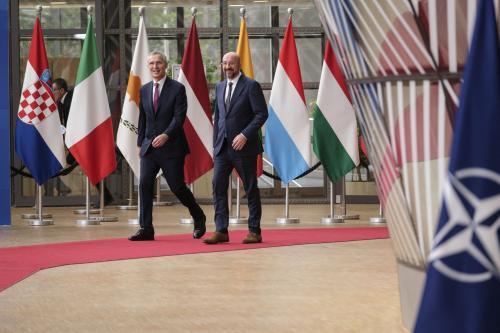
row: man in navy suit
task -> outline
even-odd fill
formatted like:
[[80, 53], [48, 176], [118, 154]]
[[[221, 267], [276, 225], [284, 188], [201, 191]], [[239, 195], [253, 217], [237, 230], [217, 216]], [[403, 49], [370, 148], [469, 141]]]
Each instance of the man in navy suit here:
[[227, 80], [217, 83], [214, 117], [214, 165], [213, 188], [216, 231], [210, 238], [203, 240], [207, 244], [225, 243], [229, 241], [228, 228], [229, 221], [228, 194], [229, 176], [234, 167], [241, 178], [247, 195], [249, 211], [248, 227], [249, 232], [243, 243], [258, 243], [262, 242], [260, 223], [262, 212], [256, 172], [257, 157], [263, 150], [259, 134], [259, 130], [265, 122], [268, 116], [266, 102], [260, 84], [244, 75], [240, 70], [240, 59], [237, 53], [229, 52], [223, 56], [222, 65]]
[[156, 176], [161, 168], [170, 188], [183, 205], [187, 207], [194, 221], [193, 238], [201, 238], [206, 230], [205, 224], [206, 218], [204, 212], [196, 202], [193, 195], [184, 182], [184, 165], [185, 155], [189, 153], [189, 148], [183, 128], [187, 110], [187, 100], [185, 87], [180, 83], [170, 79], [166, 76], [167, 60], [164, 54], [155, 50], [148, 56], [148, 66], [154, 80], [142, 86], [140, 93], [138, 135], [137, 144], [140, 150], [141, 161], [140, 166], [140, 181], [139, 185], [140, 199], [140, 228], [137, 233], [128, 239], [132, 241], [154, 240], [154, 230], [152, 222], [153, 194], [154, 185]]

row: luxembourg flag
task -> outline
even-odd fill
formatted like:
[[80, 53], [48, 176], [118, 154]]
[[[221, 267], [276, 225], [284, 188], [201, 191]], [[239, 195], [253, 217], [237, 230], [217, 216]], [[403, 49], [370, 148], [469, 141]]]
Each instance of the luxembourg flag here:
[[48, 64], [41, 26], [38, 16], [35, 21], [29, 55], [22, 90], [16, 123], [15, 144], [16, 151], [33, 176], [36, 182], [40, 185], [60, 171], [65, 165], [65, 153], [60, 121], [57, 110], [57, 106], [51, 88], [51, 76]]
[[65, 141], [68, 148], [78, 162], [91, 183], [95, 185], [116, 169], [115, 146], [113, 128], [104, 79], [94, 34], [92, 17], [90, 15], [77, 74], [72, 102], [68, 118]]
[[189, 144], [190, 154], [186, 155], [184, 173], [185, 171], [185, 182], [190, 184], [207, 172], [213, 168], [213, 151], [212, 147], [213, 127], [211, 120], [211, 109], [208, 90], [198, 38], [195, 18], [193, 16], [191, 30], [186, 45], [178, 81], [185, 85], [188, 103], [187, 116], [184, 126], [184, 130]]
[[301, 174], [308, 170], [311, 166], [311, 146], [309, 117], [305, 99], [291, 18], [290, 17], [281, 49], [273, 83], [268, 109], [269, 115], [265, 129], [265, 150], [283, 182], [287, 184]]

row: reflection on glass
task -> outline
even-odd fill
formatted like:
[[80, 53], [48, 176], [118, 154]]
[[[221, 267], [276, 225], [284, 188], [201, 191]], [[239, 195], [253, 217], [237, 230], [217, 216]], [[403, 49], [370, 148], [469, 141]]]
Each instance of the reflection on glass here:
[[281, 1], [279, 7], [279, 26], [283, 27], [287, 25], [289, 17], [288, 8], [293, 8], [293, 27], [321, 27], [321, 22], [319, 19], [318, 13], [314, 4], [313, 1], [296, 0], [298, 1]]
[[229, 27], [239, 27], [240, 23], [241, 15], [240, 10], [244, 7], [246, 11], [246, 17], [247, 27], [271, 27], [271, 7], [268, 2], [257, 2], [242, 4], [241, 1], [230, 0], [229, 2], [228, 15]]
[[167, 28], [186, 27], [190, 27], [192, 18], [191, 7], [197, 7], [197, 27], [215, 28], [220, 26], [220, 10], [219, 1], [210, 0], [200, 1], [191, 1], [187, 0], [183, 1], [177, 0], [171, 1], [156, 1], [153, 3], [150, 1], [132, 1], [130, 11], [132, 24], [132, 28], [137, 28], [139, 23], [139, 15], [138, 8], [144, 6], [146, 15], [146, 27]]
[[42, 16], [41, 21], [42, 27], [46, 29], [49, 28], [53, 29], [60, 28], [85, 28], [87, 24], [87, 6], [91, 5], [95, 7], [95, 1], [87, 1], [81, 0], [65, 1], [64, 3], [58, 4], [53, 1], [35, 1], [19, 0], [19, 24], [21, 29], [32, 29], [36, 15], [36, 8], [38, 5], [42, 5]]
[[[69, 85], [73, 85], [75, 81], [77, 69], [79, 64], [82, 45], [82, 41], [74, 39], [49, 39], [45, 38], [45, 45], [49, 63], [49, 67], [52, 72], [53, 79], [60, 77], [64, 78], [68, 83]], [[26, 66], [31, 40], [22, 39], [20, 42], [20, 82], [22, 83]]]
[[[271, 51], [272, 53], [271, 39], [265, 38], [250, 38], [249, 41], [252, 59], [253, 68], [254, 74], [254, 79], [260, 83], [270, 83], [272, 80], [272, 66]], [[230, 50], [236, 51], [238, 39], [230, 39], [228, 45]]]
[[[320, 78], [322, 62], [322, 54], [321, 38], [296, 38], [295, 39], [299, 60], [301, 70], [301, 74], [303, 82], [319, 82]], [[283, 39], [280, 39], [280, 50], [281, 48]]]

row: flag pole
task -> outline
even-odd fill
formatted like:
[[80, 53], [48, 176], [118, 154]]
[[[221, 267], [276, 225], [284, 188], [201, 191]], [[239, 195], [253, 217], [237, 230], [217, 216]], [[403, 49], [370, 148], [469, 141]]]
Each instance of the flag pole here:
[[[88, 177], [85, 177], [86, 181], [85, 186], [86, 184], [86, 202], [85, 215], [85, 219], [80, 219], [76, 220], [76, 224], [79, 226], [95, 225], [99, 225], [100, 221], [96, 219], [91, 218], [90, 216], [91, 212], [90, 207], [90, 186]], [[95, 210], [98, 211], [100, 210]]]
[[[35, 204], [34, 208], [35, 212], [33, 213], [25, 213], [21, 214], [21, 218], [24, 219], [32, 220], [34, 221], [38, 219], [42, 222], [44, 218], [48, 219], [52, 218], [52, 214], [44, 214], [40, 215], [38, 209], [39, 205], [38, 192], [39, 190], [37, 186], [35, 197]], [[39, 5], [36, 8], [36, 15], [40, 21], [41, 23], [41, 17], [42, 7], [43, 6]], [[28, 220], [28, 225], [32, 225], [30, 220], [29, 222]], [[45, 224], [41, 224], [39, 225], [43, 225]]]
[[[194, 221], [192, 217], [188, 217], [186, 218], [181, 218], [180, 220], [180, 224], [194, 224]], [[189, 186], [190, 190], [193, 194], [194, 197], [194, 180]]]
[[[28, 221], [28, 225], [31, 226], [41, 226], [52, 225], [54, 224], [52, 219], [44, 219], [43, 212], [43, 207], [42, 192], [41, 185], [37, 184], [36, 197], [37, 197], [35, 206], [37, 210], [36, 218], [34, 219], [29, 219]], [[37, 11], [37, 15], [40, 21], [41, 21], [41, 17], [42, 7], [41, 5], [38, 5], [36, 11]]]
[[100, 216], [95, 216], [91, 219], [95, 219], [101, 222], [116, 222], [118, 221], [118, 217], [114, 216], [104, 216], [104, 201], [105, 183], [105, 179], [102, 179], [100, 183]]
[[237, 177], [236, 199], [236, 214], [234, 217], [230, 217], [229, 219], [229, 223], [232, 224], [246, 224], [249, 220], [245, 217], [241, 217], [240, 212], [240, 193], [241, 181], [239, 177]]
[[54, 223], [52, 219], [44, 219], [43, 211], [42, 190], [41, 185], [37, 185], [37, 189], [36, 193], [37, 199], [37, 212], [36, 216], [38, 216], [34, 219], [29, 219], [28, 221], [28, 225], [31, 226], [42, 226], [53, 225]]
[[342, 223], [345, 221], [342, 219], [337, 218], [334, 213], [334, 189], [333, 187], [334, 185], [332, 181], [329, 181], [330, 189], [330, 213], [328, 217], [324, 217], [320, 220], [322, 224], [327, 224]]
[[[138, 191], [137, 206], [137, 218], [132, 218], [128, 220], [128, 224], [131, 225], [139, 225], [140, 223], [139, 218], [140, 220], [140, 191]], [[143, 8], [142, 6], [141, 8]]]
[[379, 211], [378, 216], [370, 217], [370, 224], [385, 224], [386, 222], [386, 220], [383, 214], [382, 204], [380, 202], [379, 205]]
[[300, 219], [298, 218], [293, 218], [289, 217], [289, 185], [287, 182], [285, 189], [285, 217], [280, 217], [276, 219], [276, 223], [279, 224], [291, 224], [300, 223]]
[[343, 176], [342, 179], [342, 184], [341, 205], [341, 215], [337, 215], [333, 217], [336, 219], [342, 220], [343, 223], [346, 220], [357, 220], [360, 218], [358, 214], [354, 214], [350, 215], [347, 214], [346, 193], [346, 185], [345, 176]]
[[116, 206], [116, 209], [123, 210], [134, 210], [138, 209], [138, 205], [133, 205], [133, 194], [134, 190], [133, 186], [134, 180], [134, 175], [132, 169], [133, 168], [129, 168], [129, 198], [127, 199], [128, 203], [128, 205], [122, 205]]
[[[91, 209], [90, 206], [90, 190], [87, 192], [86, 190], [85, 207], [86, 208], [80, 209], [82, 208], [73, 210], [73, 213], [76, 215], [87, 215], [87, 213], [90, 214], [98, 214], [100, 213], [100, 209]], [[85, 176], [87, 185], [89, 182], [88, 177]]]
[[[236, 198], [236, 214], [234, 217], [230, 217], [229, 219], [229, 223], [232, 224], [246, 224], [249, 220], [245, 217], [241, 217], [240, 212], [240, 204], [241, 206], [240, 197], [240, 192], [241, 182], [240, 177], [237, 177]], [[242, 7], [241, 9], [240, 7], [240, 13], [241, 19], [245, 19], [246, 12], [246, 8]]]
[[[35, 213], [22, 213], [21, 216], [22, 219], [35, 219], [39, 218], [38, 211], [38, 186], [36, 189], [37, 192], [35, 194], [35, 203], [34, 207]], [[48, 219], [52, 218], [52, 214], [44, 213], [42, 215], [44, 219]]]
[[169, 206], [173, 205], [173, 202], [167, 201], [161, 201], [161, 175], [157, 177], [157, 182], [156, 180], [157, 185], [157, 189], [156, 200], [153, 204], [155, 206]]
[[[180, 220], [180, 224], [194, 224], [194, 219], [191, 217], [187, 217], [185, 218], [181, 218]], [[192, 17], [195, 18], [197, 13], [197, 9], [196, 7], [192, 7], [191, 9]], [[189, 186], [190, 190], [194, 197], [194, 180]]]

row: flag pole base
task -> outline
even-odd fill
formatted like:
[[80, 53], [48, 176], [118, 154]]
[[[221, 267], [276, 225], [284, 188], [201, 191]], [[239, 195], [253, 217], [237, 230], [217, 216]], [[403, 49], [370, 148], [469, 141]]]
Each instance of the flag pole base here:
[[128, 222], [129, 225], [139, 225], [140, 223], [139, 224], [139, 219], [129, 219]]
[[[38, 219], [39, 217], [39, 215], [35, 213], [23, 213], [22, 215], [21, 213], [21, 218], [24, 219]], [[52, 214], [42, 214], [42, 218], [45, 219], [51, 219], [53, 217]]]
[[47, 219], [43, 218], [42, 220], [38, 219], [29, 219], [28, 221], [28, 225], [31, 226], [43, 226], [54, 225], [54, 221], [51, 219]]
[[93, 220], [96, 220], [100, 222], [118, 222], [118, 217], [112, 216], [95, 216], [90, 218]]
[[100, 225], [100, 221], [93, 219], [78, 219], [80, 220], [76, 220], [76, 224], [79, 226], [98, 225]]
[[370, 220], [370, 224], [386, 224], [386, 220], [384, 216], [377, 216], [375, 217], [371, 217]]
[[321, 219], [321, 223], [324, 224], [333, 224], [344, 223], [345, 221], [345, 219], [340, 218], [336, 218], [335, 215], [332, 219], [332, 217], [325, 217]]
[[175, 203], [171, 202], [162, 202], [154, 201], [153, 204], [153, 206], [171, 206]]
[[360, 216], [356, 214], [352, 215], [345, 214], [347, 215], [334, 215], [334, 219], [351, 220], [359, 220]]
[[[73, 209], [73, 214], [78, 215], [85, 215], [87, 211], [85, 210], [87, 209], [75, 209], [74, 211]], [[89, 214], [100, 214], [100, 209], [89, 209]]]
[[230, 217], [229, 220], [229, 224], [246, 224], [248, 223], [248, 219], [247, 218], [239, 217]]
[[191, 218], [181, 218], [180, 220], [180, 224], [194, 224], [194, 220]]
[[295, 224], [300, 223], [300, 219], [298, 218], [294, 218], [278, 217], [280, 218], [276, 218], [276, 223], [279, 224], [285, 225], [286, 224]]
[[116, 209], [119, 210], [137, 210], [138, 208], [138, 206], [136, 205], [123, 205], [119, 206], [116, 206]]

